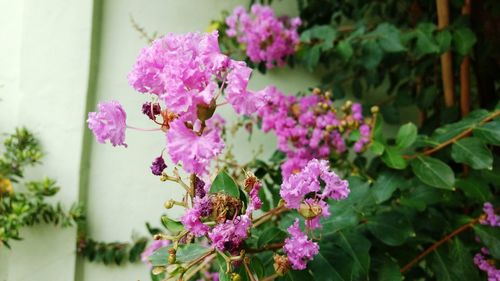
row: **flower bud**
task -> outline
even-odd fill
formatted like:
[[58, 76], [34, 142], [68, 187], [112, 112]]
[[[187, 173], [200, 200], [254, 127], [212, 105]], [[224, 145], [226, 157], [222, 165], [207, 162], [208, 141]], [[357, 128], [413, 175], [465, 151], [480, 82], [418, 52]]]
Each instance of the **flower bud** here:
[[312, 92], [314, 95], [319, 95], [321, 93], [321, 89], [320, 89], [316, 87], [316, 88], [313, 89]]
[[164, 203], [164, 207], [167, 209], [171, 209], [174, 205], [174, 200], [171, 199], [169, 200]]
[[378, 113], [379, 111], [379, 107], [377, 106], [372, 106], [371, 108], [371, 112], [374, 114]]
[[212, 100], [210, 104], [211, 105], [198, 104], [197, 107], [197, 116], [199, 120], [203, 122], [211, 118], [213, 115], [216, 109], [216, 105], [215, 100]]
[[330, 91], [326, 91], [325, 93], [325, 97], [328, 99], [330, 99], [332, 96], [332, 92]]
[[172, 248], [171, 248], [167, 251], [169, 252], [168, 261], [169, 264], [174, 264], [176, 261], [176, 250]]
[[279, 255], [277, 254], [273, 256], [274, 261], [273, 266], [275, 270], [276, 273], [280, 276], [282, 276], [288, 272], [290, 268], [290, 264], [288, 260], [288, 257], [284, 255]]
[[301, 203], [298, 212], [306, 219], [312, 219], [316, 217], [322, 213], [322, 209], [320, 205], [317, 203], [309, 204], [311, 203]]
[[250, 173], [245, 180], [244, 185], [245, 190], [246, 192], [250, 192], [253, 188], [258, 182], [257, 176], [256, 178], [252, 173]]
[[237, 273], [232, 273], [231, 276], [231, 281], [241, 281], [241, 276]]

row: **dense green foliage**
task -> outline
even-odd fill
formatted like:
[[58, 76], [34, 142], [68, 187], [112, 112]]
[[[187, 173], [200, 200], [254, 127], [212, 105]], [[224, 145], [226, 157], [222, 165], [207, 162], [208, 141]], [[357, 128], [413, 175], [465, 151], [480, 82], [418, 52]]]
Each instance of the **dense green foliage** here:
[[[302, 21], [300, 46], [296, 54], [288, 59], [292, 67], [302, 66], [322, 76], [321, 89], [333, 91], [333, 100], [353, 97], [360, 100], [367, 113], [373, 105], [380, 106], [380, 113], [371, 146], [362, 155], [332, 156], [330, 161], [335, 169], [348, 176], [352, 192], [347, 200], [331, 204], [332, 216], [322, 222], [323, 227], [317, 234], [321, 252], [309, 265], [309, 270], [289, 273], [282, 280], [401, 280], [408, 280], [483, 280], [486, 276], [475, 267], [472, 258], [483, 244], [492, 248], [493, 257], [499, 259], [500, 236], [497, 229], [478, 225], [483, 203], [488, 201], [499, 207], [500, 173], [498, 147], [500, 140], [500, 108], [498, 104], [500, 87], [498, 26], [500, 22], [500, 4], [496, 1], [472, 1], [472, 16], [462, 14], [463, 0], [450, 1], [450, 25], [438, 30], [437, 22], [436, 1], [407, 0], [403, 1], [299, 0], [298, 4]], [[270, 161], [254, 161], [249, 165], [265, 183], [267, 202], [264, 207], [265, 212], [278, 205], [280, 180], [278, 151]], [[251, 237], [257, 237], [250, 245], [257, 247], [274, 242], [273, 237], [284, 235], [294, 216], [286, 215]], [[446, 52], [452, 53], [454, 104], [445, 105], [440, 56]], [[261, 276], [269, 276], [274, 272], [270, 254], [262, 253], [253, 258], [266, 265]], [[465, 56], [471, 60], [470, 84], [462, 84], [460, 67]], [[222, 49], [239, 57], [244, 55], [231, 38], [222, 37]], [[461, 87], [470, 87], [470, 103], [459, 105]], [[265, 66], [254, 66], [265, 73]], [[225, 29], [224, 23], [220, 22], [220, 31]], [[482, 239], [480, 244], [475, 239], [476, 235]]]

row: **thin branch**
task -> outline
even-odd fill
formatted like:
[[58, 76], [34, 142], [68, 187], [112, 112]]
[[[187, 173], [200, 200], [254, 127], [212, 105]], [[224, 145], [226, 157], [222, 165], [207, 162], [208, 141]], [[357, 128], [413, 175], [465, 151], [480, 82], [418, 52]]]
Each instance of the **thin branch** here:
[[[432, 154], [459, 140], [469, 135], [475, 127], [470, 127], [454, 137], [442, 143], [431, 149], [424, 151], [424, 152], [411, 155], [404, 155], [405, 160], [406, 159], [412, 159], [419, 156], [427, 156]], [[499, 116], [500, 116], [500, 110], [497, 110], [489, 115], [478, 123], [478, 127], [494, 119]]]
[[444, 243], [462, 232], [469, 229], [479, 221], [479, 217], [475, 219], [474, 219], [468, 223], [458, 228], [443, 238], [432, 245], [407, 264], [402, 268], [401, 268], [400, 272], [403, 273], [407, 271], [416, 264], [422, 259], [426, 256], [432, 252]]
[[282, 248], [284, 245], [283, 241], [282, 243], [275, 243], [266, 245], [260, 248], [252, 248], [246, 249], [246, 252], [249, 253], [260, 253], [260, 252], [276, 250]]
[[150, 43], [152, 43], [155, 39], [155, 34], [154, 34], [151, 36], [147, 33], [145, 29], [138, 24], [134, 19], [131, 14], [129, 16], [132, 27], [142, 36], [140, 37], [145, 39]]

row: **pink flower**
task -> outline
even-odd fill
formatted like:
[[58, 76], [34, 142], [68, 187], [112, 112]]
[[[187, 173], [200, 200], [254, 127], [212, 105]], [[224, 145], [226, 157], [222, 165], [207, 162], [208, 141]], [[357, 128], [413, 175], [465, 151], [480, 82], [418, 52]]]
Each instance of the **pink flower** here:
[[126, 114], [121, 105], [115, 101], [98, 103], [98, 112], [89, 112], [87, 122], [89, 127], [93, 132], [98, 142], [103, 143], [109, 139], [113, 146], [122, 145], [126, 147], [125, 141], [126, 119]]
[[221, 54], [218, 44], [218, 32], [208, 34], [200, 33], [189, 33], [180, 35], [170, 34], [154, 41], [152, 45], [143, 49], [128, 77], [130, 85], [140, 92], [148, 92], [160, 96], [169, 110], [178, 114], [188, 112], [192, 114], [196, 112], [197, 105], [202, 104], [208, 105], [214, 97], [218, 89], [217, 80], [222, 79], [222, 73], [226, 71], [230, 60], [227, 56]]
[[285, 240], [285, 244], [283, 248], [284, 251], [287, 255], [293, 269], [298, 270], [302, 270], [306, 268], [307, 262], [313, 259], [315, 255], [319, 253], [319, 248], [318, 244], [308, 239], [307, 235], [306, 235], [300, 230], [299, 221], [300, 220], [296, 219], [293, 225], [287, 229], [291, 236]]
[[249, 115], [255, 113], [258, 109], [264, 105], [265, 101], [264, 99], [265, 93], [261, 91], [259, 92], [251, 92], [247, 90], [248, 81], [252, 70], [246, 66], [245, 62], [232, 62], [230, 71], [227, 77], [227, 85], [225, 92], [227, 95], [227, 100], [233, 107], [238, 114], [242, 114]]
[[[328, 198], [339, 200], [345, 199], [349, 193], [348, 185], [347, 181], [343, 180], [333, 172], [329, 171], [329, 165], [327, 161], [314, 159], [307, 163], [300, 173], [291, 175], [290, 177], [284, 180], [281, 186], [280, 195], [285, 201], [288, 207], [296, 209], [300, 208], [300, 203], [304, 200], [305, 196], [310, 193], [316, 193], [317, 197], [325, 200]], [[325, 187], [321, 190], [319, 178], [325, 183]]]
[[211, 241], [214, 248], [220, 251], [229, 251], [231, 252], [237, 250], [240, 246], [243, 240], [248, 237], [248, 233], [252, 223], [251, 220], [247, 214], [238, 216], [232, 220], [227, 220], [223, 223], [216, 226], [209, 232], [208, 236]]
[[170, 124], [170, 128], [167, 133], [167, 145], [168, 151], [174, 163], [182, 162], [184, 168], [188, 173], [203, 174], [205, 173], [210, 161], [222, 151], [224, 147], [224, 143], [220, 136], [220, 131], [216, 129], [205, 129], [201, 135], [199, 135], [191, 129], [190, 130], [180, 118]]
[[230, 37], [235, 37], [239, 43], [246, 46], [246, 52], [251, 61], [255, 63], [265, 62], [267, 68], [273, 68], [275, 63], [281, 67], [285, 63], [284, 58], [294, 53], [296, 47], [300, 41], [297, 29], [301, 22], [299, 18], [290, 19], [287, 17], [276, 17], [271, 7], [254, 4], [251, 8], [251, 13], [246, 13], [245, 9], [241, 6], [234, 9], [233, 13], [225, 20], [228, 26], [226, 33]]
[[474, 257], [474, 262], [477, 267], [482, 271], [486, 273], [488, 277], [488, 281], [500, 281], [500, 269], [495, 268], [494, 264], [489, 263], [485, 256], [482, 255], [488, 255], [488, 249], [484, 248], [480, 250], [484, 253], [477, 253]]
[[500, 223], [499, 216], [495, 214], [495, 211], [492, 204], [490, 202], [486, 202], [483, 206], [483, 210], [486, 216], [485, 218], [480, 219], [480, 223], [484, 225], [489, 225], [493, 227], [500, 227]]
[[[184, 215], [182, 216], [181, 221], [185, 228], [187, 230], [199, 237], [205, 235], [209, 231], [209, 227], [202, 222], [202, 218], [206, 217], [210, 215], [212, 210], [212, 206], [209, 198], [207, 197], [199, 198], [201, 197], [194, 197], [194, 204], [191, 209], [187, 209]], [[198, 182], [204, 183], [200, 179]]]
[[141, 257], [141, 261], [147, 265], [151, 268], [152, 266], [151, 262], [149, 261], [149, 257], [157, 250], [164, 247], [168, 246], [170, 243], [170, 241], [168, 240], [153, 240], [149, 247], [148, 247], [142, 252]]

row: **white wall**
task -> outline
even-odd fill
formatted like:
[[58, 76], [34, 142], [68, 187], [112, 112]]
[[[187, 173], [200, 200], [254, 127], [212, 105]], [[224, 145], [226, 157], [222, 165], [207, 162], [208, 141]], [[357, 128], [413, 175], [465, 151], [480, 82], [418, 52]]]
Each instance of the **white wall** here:
[[[149, 169], [150, 161], [160, 153], [165, 144], [165, 137], [160, 133], [127, 131], [127, 148], [114, 148], [110, 145], [99, 145], [93, 140], [90, 147], [82, 147], [85, 102], [87, 97], [92, 15], [92, 1], [46, 0], [42, 1], [30, 0], [18, 1], [0, 0], [0, 31], [7, 34], [1, 38], [14, 38], [7, 45], [13, 52], [0, 51], [0, 99], [13, 91], [19, 95], [0, 101], [0, 129], [22, 124], [34, 129], [43, 142], [47, 155], [43, 169], [34, 174], [46, 173], [57, 178], [63, 189], [59, 198], [68, 204], [78, 198], [80, 152], [90, 153], [90, 167], [86, 203], [90, 234], [95, 239], [107, 241], [129, 241], [132, 233], [146, 234], [144, 221], [156, 224], [163, 211], [163, 202], [172, 197], [179, 197], [179, 190], [176, 186], [159, 182], [158, 178], [151, 175]], [[96, 95], [98, 100], [120, 100], [128, 112], [128, 123], [138, 127], [150, 127], [148, 120], [140, 112], [140, 105], [148, 98], [136, 92], [127, 85], [126, 76], [140, 50], [146, 43], [130, 25], [129, 14], [148, 31], [163, 34], [170, 32], [204, 31], [211, 20], [220, 18], [221, 9], [230, 10], [238, 4], [246, 1], [200, 0], [103, 0]], [[74, 257], [75, 229], [62, 231], [48, 227], [38, 227], [22, 232], [28, 240], [15, 244], [14, 249], [6, 254], [4, 249], [0, 249], [0, 280], [32, 280], [32, 269], [36, 267], [36, 280], [149, 280], [147, 269], [140, 264], [117, 267], [79, 261], [79, 271], [75, 276]], [[257, 74], [252, 78], [251, 88], [258, 89], [273, 83], [286, 92], [294, 93], [315, 84], [314, 78], [305, 71], [276, 69], [264, 76]], [[249, 146], [246, 134], [239, 134], [233, 142], [238, 160], [244, 161], [250, 158], [253, 150], [263, 144], [267, 156], [273, 151], [275, 140], [271, 135], [257, 134]], [[289, 14], [296, 14], [295, 0], [277, 1], [277, 10]], [[229, 123], [235, 120], [229, 107], [223, 112]], [[3, 119], [13, 111], [18, 121]], [[3, 19], [10, 24], [3, 27]]]
[[[63, 188], [57, 198], [68, 206], [77, 200], [78, 192], [80, 157], [83, 136], [84, 124], [82, 119], [87, 92], [92, 2], [71, 0], [17, 1], [2, 0], [0, 5], [1, 17], [0, 26], [2, 42], [0, 56], [1, 67], [0, 84], [4, 85], [0, 90], [0, 128], [3, 134], [16, 126], [27, 126], [40, 138], [46, 153], [43, 168], [32, 169], [27, 175], [37, 179], [44, 175], [55, 177]], [[13, 244], [13, 248], [10, 252], [4, 248], [0, 248], [1, 277], [5, 280], [33, 280], [35, 275], [37, 280], [73, 280], [75, 264], [75, 228], [62, 230], [49, 226], [40, 226], [23, 230], [22, 235], [27, 240]]]

